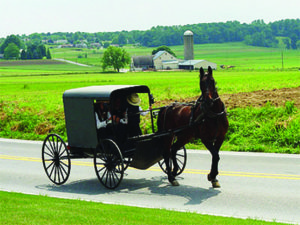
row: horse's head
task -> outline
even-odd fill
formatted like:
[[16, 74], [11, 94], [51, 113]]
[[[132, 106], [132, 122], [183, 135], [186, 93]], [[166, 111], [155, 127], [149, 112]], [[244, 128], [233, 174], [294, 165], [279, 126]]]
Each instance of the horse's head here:
[[206, 71], [205, 73], [204, 70], [201, 66], [200, 71], [200, 89], [202, 93], [202, 101], [204, 101], [210, 108], [216, 100], [219, 99], [218, 93], [217, 92], [215, 80], [214, 80], [212, 72], [212, 69], [209, 65], [207, 73]]

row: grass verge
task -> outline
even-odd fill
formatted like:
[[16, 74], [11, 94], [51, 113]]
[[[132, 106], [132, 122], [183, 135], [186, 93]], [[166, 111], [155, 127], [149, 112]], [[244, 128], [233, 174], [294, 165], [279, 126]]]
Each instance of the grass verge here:
[[237, 224], [241, 225], [246, 224], [281, 224], [279, 223], [262, 221], [250, 219], [240, 219], [225, 217], [203, 215], [195, 213], [185, 212], [179, 212], [161, 209], [147, 209], [135, 207], [122, 206], [75, 200], [61, 199], [42, 196], [27, 195], [18, 193], [2, 192], [0, 190], [0, 224], [18, 224], [22, 225], [33, 224], [114, 224], [120, 224], [124, 225], [128, 224], [132, 225], [139, 224], [198, 224], [228, 224], [232, 225]]

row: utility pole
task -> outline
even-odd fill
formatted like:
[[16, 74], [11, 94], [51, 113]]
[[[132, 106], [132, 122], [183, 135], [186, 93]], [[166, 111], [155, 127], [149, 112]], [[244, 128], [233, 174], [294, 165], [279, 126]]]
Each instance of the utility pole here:
[[284, 65], [283, 54], [283, 49], [281, 53], [282, 67], [282, 71], [284, 69]]

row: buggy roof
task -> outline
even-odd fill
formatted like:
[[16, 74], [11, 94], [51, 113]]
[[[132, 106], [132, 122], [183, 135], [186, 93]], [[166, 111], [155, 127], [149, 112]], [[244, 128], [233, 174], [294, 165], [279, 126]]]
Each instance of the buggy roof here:
[[116, 94], [117, 95], [126, 95], [129, 93], [134, 93], [132, 92], [141, 93], [150, 93], [150, 92], [149, 88], [145, 85], [104, 85], [102, 86], [91, 86], [73, 89], [68, 90], [64, 92], [63, 97], [65, 99], [72, 98], [89, 99], [106, 100], [110, 100], [111, 96]]

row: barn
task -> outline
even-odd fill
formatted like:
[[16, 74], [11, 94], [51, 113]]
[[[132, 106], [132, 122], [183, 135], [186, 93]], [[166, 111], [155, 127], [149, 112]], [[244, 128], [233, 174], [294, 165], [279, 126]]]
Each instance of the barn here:
[[151, 55], [149, 56], [136, 56], [132, 57], [131, 66], [131, 71], [141, 71], [151, 69], [155, 68], [154, 67], [153, 56]]

